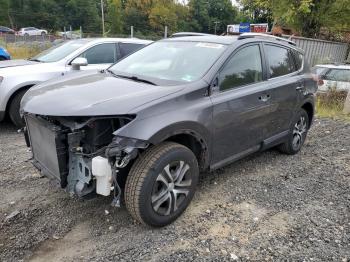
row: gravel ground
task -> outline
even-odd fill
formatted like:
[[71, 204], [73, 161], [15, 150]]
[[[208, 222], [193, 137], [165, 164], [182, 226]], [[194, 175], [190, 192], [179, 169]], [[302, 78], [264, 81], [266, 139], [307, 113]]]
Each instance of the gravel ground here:
[[305, 261], [350, 261], [350, 124], [340, 121], [323, 119], [316, 120], [301, 154], [294, 156], [283, 155], [274, 150], [256, 154], [213, 173], [203, 174], [197, 193], [188, 210], [173, 225], [160, 229], [151, 229], [135, 223], [124, 208], [116, 209], [110, 207], [111, 198], [99, 198], [87, 201], [72, 198], [47, 179], [40, 176], [28, 161], [30, 154], [22, 138], [10, 124], [0, 124], [0, 261], [187, 261], [191, 260], [204, 261], [290, 260]]

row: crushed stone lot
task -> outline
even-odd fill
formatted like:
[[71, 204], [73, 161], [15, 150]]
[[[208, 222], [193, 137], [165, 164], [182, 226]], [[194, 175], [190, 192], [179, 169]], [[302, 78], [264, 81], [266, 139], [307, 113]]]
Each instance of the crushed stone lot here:
[[282, 155], [276, 150], [258, 153], [230, 165], [213, 173], [203, 174], [195, 197], [186, 212], [172, 225], [159, 229], [153, 229], [135, 223], [125, 208], [115, 209], [110, 206], [111, 198], [97, 198], [90, 200], [81, 200], [71, 197], [45, 177], [41, 177], [28, 160], [31, 155], [22, 137], [10, 123], [0, 123], [0, 261], [193, 261], [258, 261], [264, 260], [271, 261], [291, 260], [302, 261], [350, 261], [350, 124], [339, 120], [316, 119], [301, 154], [293, 156]]

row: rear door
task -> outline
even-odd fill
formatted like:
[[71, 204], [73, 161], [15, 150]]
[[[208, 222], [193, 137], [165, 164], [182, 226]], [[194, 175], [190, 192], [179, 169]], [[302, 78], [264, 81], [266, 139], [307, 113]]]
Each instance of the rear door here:
[[266, 127], [263, 134], [264, 140], [270, 138], [281, 135], [289, 130], [291, 121], [292, 121], [298, 102], [301, 98], [304, 87], [302, 74], [300, 74], [301, 70], [297, 68], [293, 56], [292, 49], [281, 45], [269, 43], [264, 43], [264, 52], [267, 65], [267, 69], [269, 92], [272, 105], [270, 113], [266, 116], [270, 123]]
[[244, 46], [234, 51], [230, 58], [226, 62], [218, 74], [217, 82], [217, 86], [211, 97], [213, 105], [213, 118], [214, 130], [213, 143], [212, 164], [213, 168], [230, 161], [234, 160], [259, 149], [263, 138], [263, 131], [268, 122], [266, 117], [271, 109], [271, 105], [269, 101], [268, 84], [264, 79], [264, 65], [261, 56], [262, 46], [257, 43]]

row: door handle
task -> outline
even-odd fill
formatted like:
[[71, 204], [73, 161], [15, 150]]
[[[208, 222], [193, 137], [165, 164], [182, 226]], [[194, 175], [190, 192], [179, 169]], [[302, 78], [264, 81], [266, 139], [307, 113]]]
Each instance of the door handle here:
[[263, 102], [269, 101], [268, 100], [272, 97], [268, 94], [264, 95], [263, 95], [259, 97], [259, 100]]

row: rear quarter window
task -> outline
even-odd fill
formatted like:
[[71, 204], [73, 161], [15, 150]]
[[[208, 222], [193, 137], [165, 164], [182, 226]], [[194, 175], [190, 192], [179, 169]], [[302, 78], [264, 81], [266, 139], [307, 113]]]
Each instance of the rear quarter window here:
[[304, 55], [297, 51], [292, 51], [292, 56], [294, 60], [295, 64], [295, 68], [297, 72], [298, 71], [301, 70], [303, 66], [303, 63]]

